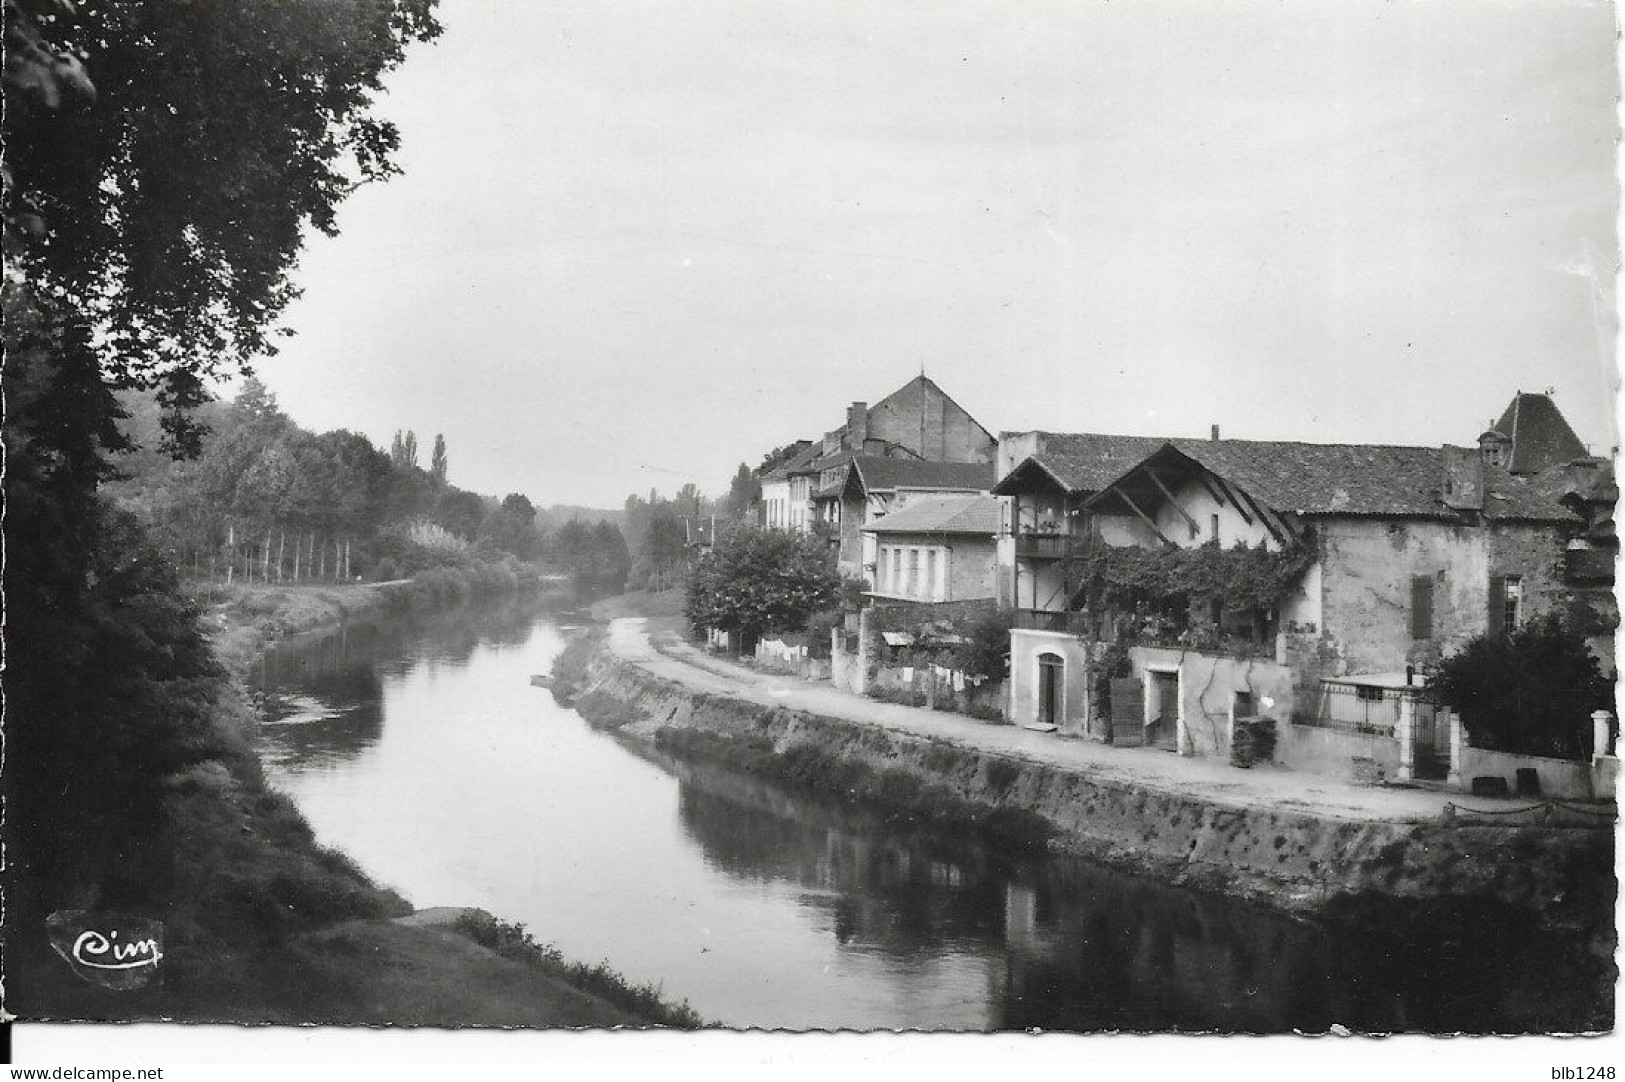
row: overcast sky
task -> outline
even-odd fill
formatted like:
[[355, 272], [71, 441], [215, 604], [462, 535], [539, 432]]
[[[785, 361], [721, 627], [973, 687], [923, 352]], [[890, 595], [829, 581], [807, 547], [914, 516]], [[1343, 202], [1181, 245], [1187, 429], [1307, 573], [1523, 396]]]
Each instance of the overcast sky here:
[[987, 428], [1201, 435], [1215, 422], [1235, 437], [1430, 444], [1471, 442], [1516, 390], [1555, 388], [1558, 405], [1594, 449], [1612, 447], [1615, 221], [1614, 14], [1605, 3], [1108, 3], [1088, 2], [775, 3], [442, 0], [443, 38], [413, 51], [381, 107], [402, 128], [404, 177], [360, 191], [341, 210], [339, 239], [314, 238], [297, 277], [307, 294], [287, 315], [297, 336], [259, 370], [300, 423], [362, 431], [384, 446], [398, 427], [447, 436], [453, 483], [485, 492], [615, 507], [627, 493], [694, 481], [716, 494], [740, 461], [837, 426], [849, 400], [877, 400], [924, 368]]

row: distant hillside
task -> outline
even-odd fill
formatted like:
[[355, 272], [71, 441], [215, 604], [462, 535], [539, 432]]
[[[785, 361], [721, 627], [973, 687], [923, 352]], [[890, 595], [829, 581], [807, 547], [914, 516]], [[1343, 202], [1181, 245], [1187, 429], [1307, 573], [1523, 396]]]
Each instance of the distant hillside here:
[[578, 519], [588, 525], [594, 525], [603, 520], [620, 529], [624, 529], [626, 516], [624, 509], [595, 509], [575, 505], [555, 504], [537, 511], [535, 522], [539, 525], [551, 530], [573, 519]]

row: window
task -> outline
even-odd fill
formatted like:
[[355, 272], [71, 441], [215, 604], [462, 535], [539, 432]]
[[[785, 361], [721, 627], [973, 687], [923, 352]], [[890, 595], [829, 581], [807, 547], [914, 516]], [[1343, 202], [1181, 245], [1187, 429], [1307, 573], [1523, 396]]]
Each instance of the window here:
[[938, 553], [933, 549], [925, 551], [925, 578], [921, 585], [920, 596], [922, 600], [936, 600], [937, 564]]
[[1489, 629], [1492, 635], [1510, 630], [1517, 626], [1521, 618], [1523, 593], [1521, 576], [1491, 576], [1489, 583]]
[[903, 592], [909, 596], [917, 596], [919, 585], [920, 553], [919, 548], [910, 548], [908, 552], [908, 567], [906, 584]]
[[1249, 691], [1238, 691], [1234, 693], [1233, 708], [1233, 716], [1237, 718], [1246, 718], [1255, 717], [1257, 712], [1255, 699], [1253, 693]]
[[1421, 575], [1412, 577], [1411, 604], [1411, 638], [1416, 641], [1433, 638], [1434, 586], [1435, 581], [1432, 575]]
[[1216, 513], [1211, 515], [1211, 532], [1210, 537], [1213, 542], [1218, 543], [1220, 539], [1220, 516]]

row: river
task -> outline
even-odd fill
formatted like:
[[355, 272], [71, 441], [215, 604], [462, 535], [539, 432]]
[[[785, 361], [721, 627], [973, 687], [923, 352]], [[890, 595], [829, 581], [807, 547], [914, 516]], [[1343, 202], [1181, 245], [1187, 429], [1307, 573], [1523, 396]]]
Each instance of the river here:
[[725, 1025], [793, 1028], [1323, 1031], [1333, 1024], [1379, 1031], [1577, 1029], [1613, 1006], [1598, 1002], [1595, 982], [1577, 979], [1573, 951], [1501, 928], [1474, 935], [1413, 926], [1381, 934], [1329, 931], [1255, 907], [1159, 884], [1069, 857], [1008, 853], [977, 838], [889, 822], [880, 814], [697, 763], [665, 759], [593, 730], [528, 679], [546, 671], [565, 641], [548, 616], [511, 604], [358, 624], [285, 642], [266, 655], [252, 684], [267, 716], [260, 745], [269, 778], [299, 805], [322, 843], [339, 848], [416, 905], [474, 905], [525, 926], [575, 960], [600, 961]]

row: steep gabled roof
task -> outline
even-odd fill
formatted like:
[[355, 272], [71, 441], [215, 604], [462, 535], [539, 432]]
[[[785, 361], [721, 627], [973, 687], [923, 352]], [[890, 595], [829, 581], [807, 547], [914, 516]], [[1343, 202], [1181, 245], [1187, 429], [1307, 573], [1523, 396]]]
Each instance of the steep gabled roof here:
[[1000, 503], [995, 497], [976, 495], [922, 499], [890, 513], [863, 527], [864, 532], [880, 534], [966, 534], [990, 537], [998, 532], [1000, 524]]
[[[1127, 436], [1090, 433], [1037, 433], [1041, 450], [1021, 464], [1034, 463], [1071, 493], [1098, 491], [1168, 442], [1166, 437]], [[1009, 475], [1013, 478], [1020, 467]]]
[[865, 491], [886, 491], [904, 488], [966, 490], [974, 492], [991, 490], [994, 479], [993, 464], [945, 462], [857, 455], [853, 457], [853, 465]]
[[1508, 468], [1515, 475], [1534, 474], [1549, 467], [1588, 456], [1587, 450], [1550, 397], [1544, 394], [1526, 393], [1519, 391], [1512, 400], [1494, 428], [1512, 441], [1512, 452]]
[[939, 394], [950, 404], [961, 411], [990, 441], [996, 442], [996, 437], [972, 415], [923, 372], [867, 408], [872, 413], [892, 400], [903, 395], [918, 384], [924, 389], [934, 391]]

